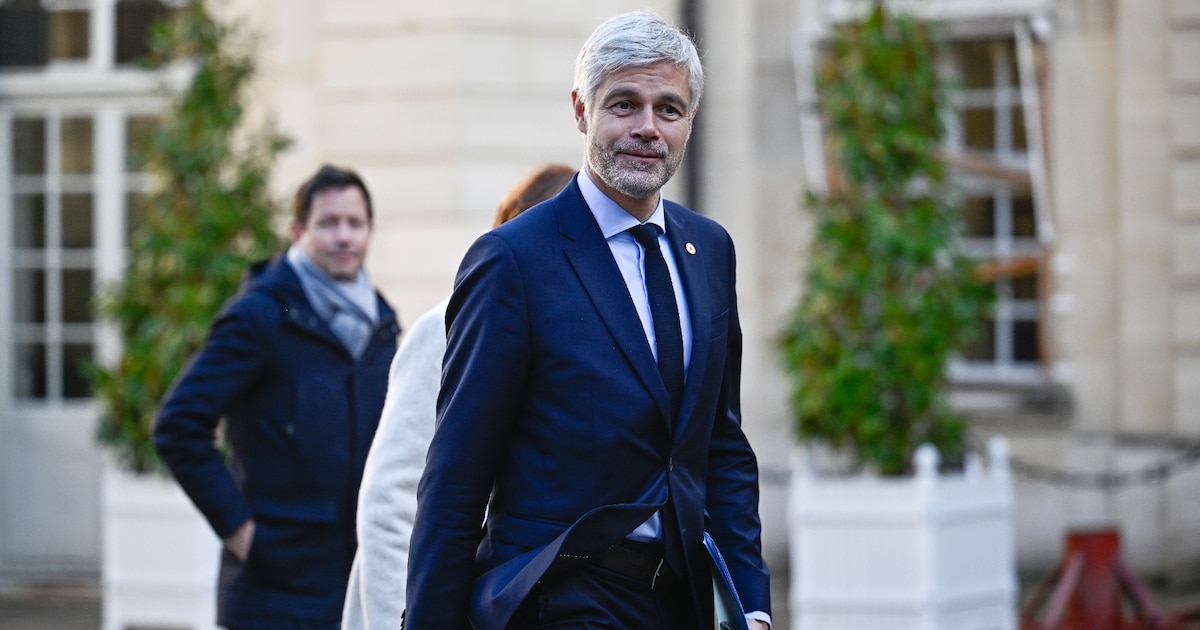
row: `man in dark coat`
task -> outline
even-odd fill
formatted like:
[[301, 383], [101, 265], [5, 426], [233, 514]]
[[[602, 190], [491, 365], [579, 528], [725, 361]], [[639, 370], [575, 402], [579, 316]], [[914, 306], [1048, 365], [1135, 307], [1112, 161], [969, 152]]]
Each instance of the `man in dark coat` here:
[[[218, 624], [231, 629], [337, 629], [356, 542], [354, 521], [358, 488], [385, 397], [389, 362], [395, 352], [399, 326], [394, 312], [372, 286], [362, 266], [373, 224], [369, 192], [355, 173], [326, 165], [298, 189], [293, 206], [292, 245], [286, 255], [251, 266], [240, 293], [224, 306], [203, 347], [180, 376], [162, 403], [154, 430], [156, 447], [177, 480], [223, 541], [218, 599]], [[221, 418], [228, 452], [224, 457], [216, 436]]]
[[703, 535], [709, 533], [726, 559], [751, 625], [765, 629], [770, 622], [769, 575], [761, 554], [757, 463], [740, 423], [741, 332], [737, 312], [733, 242], [719, 224], [662, 198], [660, 191], [681, 162], [700, 98], [704, 75], [694, 45], [682, 32], [647, 13], [621, 14], [597, 28], [578, 56], [572, 103], [586, 146], [584, 168], [564, 191], [478, 239], [464, 257], [447, 311], [448, 340], [435, 431], [419, 488], [408, 566], [406, 627], [410, 630], [445, 629], [623, 628], [685, 630], [713, 627], [713, 591]]

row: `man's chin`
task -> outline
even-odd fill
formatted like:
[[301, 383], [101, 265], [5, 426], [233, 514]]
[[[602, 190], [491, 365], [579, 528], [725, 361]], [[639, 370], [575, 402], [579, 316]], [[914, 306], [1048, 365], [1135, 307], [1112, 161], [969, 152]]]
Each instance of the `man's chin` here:
[[343, 267], [339, 268], [333, 268], [325, 269], [326, 274], [335, 280], [341, 282], [350, 282], [357, 279], [361, 267], [355, 267], [351, 268], [347, 267]]
[[656, 195], [665, 183], [649, 182], [641, 182], [619, 181], [615, 188], [623, 194], [631, 198], [642, 200], [647, 199]]
[[661, 165], [654, 165], [645, 169], [631, 168], [615, 173], [615, 188], [624, 194], [636, 199], [645, 199], [657, 194], [670, 178], [670, 174], [664, 172]]

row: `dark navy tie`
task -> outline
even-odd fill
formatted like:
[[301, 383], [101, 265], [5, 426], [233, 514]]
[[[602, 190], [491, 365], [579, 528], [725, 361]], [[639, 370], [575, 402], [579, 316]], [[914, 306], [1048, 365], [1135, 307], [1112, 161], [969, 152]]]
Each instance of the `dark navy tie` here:
[[[649, 223], [636, 226], [628, 230], [645, 250], [644, 269], [651, 313], [657, 346], [658, 367], [670, 398], [670, 414], [668, 426], [673, 427], [684, 385], [684, 354], [678, 307], [669, 270], [659, 246], [659, 227]], [[684, 566], [682, 545], [678, 531], [673, 500], [668, 500], [660, 514], [667, 560], [678, 576], [682, 575]]]
[[628, 230], [645, 250], [644, 268], [652, 320], [657, 346], [658, 368], [670, 397], [672, 417], [677, 411], [684, 385], [684, 355], [678, 308], [671, 276], [659, 246], [659, 226], [647, 223], [633, 227]]

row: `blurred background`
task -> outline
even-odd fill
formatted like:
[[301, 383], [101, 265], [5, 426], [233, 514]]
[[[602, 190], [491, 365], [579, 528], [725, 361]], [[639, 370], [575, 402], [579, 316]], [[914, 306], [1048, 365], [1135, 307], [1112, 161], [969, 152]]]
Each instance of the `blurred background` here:
[[[1004, 435], [1012, 454], [1014, 562], [1023, 581], [1039, 579], [1059, 564], [1068, 531], [1101, 526], [1118, 529], [1126, 564], [1164, 593], [1200, 592], [1200, 219], [1200, 0], [927, 0], [900, 3], [939, 25], [946, 43], [937, 67], [956, 86], [949, 104], [945, 149], [966, 221], [963, 245], [994, 280], [997, 298], [981, 339], [954, 362], [948, 374], [952, 406], [966, 416], [974, 443]], [[583, 147], [569, 107], [574, 57], [585, 37], [606, 17], [630, 9], [652, 9], [694, 33], [709, 76], [686, 162], [666, 194], [725, 224], [738, 247], [740, 308], [745, 336], [743, 421], [761, 462], [764, 542], [779, 591], [777, 616], [787, 616], [789, 455], [796, 446], [777, 336], [802, 291], [803, 262], [813, 223], [802, 202], [826, 177], [810, 72], [833, 23], [854, 15], [857, 3], [846, 0], [439, 0], [223, 0], [212, 9], [257, 33], [259, 74], [248, 102], [252, 120], [274, 120], [293, 143], [276, 162], [271, 185], [282, 201], [323, 161], [358, 169], [373, 193], [377, 224], [367, 267], [406, 325], [448, 293], [462, 251], [489, 226], [496, 204], [512, 183], [540, 161], [580, 162]], [[149, 25], [179, 4], [157, 0], [0, 0], [0, 591], [99, 592], [102, 573], [105, 455], [94, 439], [98, 410], [79, 364], [118, 355], [116, 332], [92, 314], [95, 292], [121, 276], [137, 198], [152, 186], [133, 152], [163, 110], [162, 74], [138, 66]]]

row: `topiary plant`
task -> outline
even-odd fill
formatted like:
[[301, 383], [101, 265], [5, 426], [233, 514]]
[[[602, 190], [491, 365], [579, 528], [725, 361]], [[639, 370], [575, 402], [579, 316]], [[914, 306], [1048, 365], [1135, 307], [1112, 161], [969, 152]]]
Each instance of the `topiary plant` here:
[[973, 263], [954, 249], [961, 230], [961, 211], [947, 203], [944, 166], [938, 153], [944, 130], [940, 115], [945, 91], [935, 69], [936, 43], [929, 25], [910, 16], [890, 14], [878, 0], [862, 21], [837, 25], [829, 50], [816, 70], [818, 105], [835, 169], [828, 194], [808, 196], [807, 205], [817, 216], [817, 227], [807, 257], [806, 288], [781, 337], [781, 353], [793, 386], [791, 402], [798, 439], [820, 442], [853, 455], [858, 465], [887, 474], [907, 473], [915, 449], [922, 443], [933, 443], [949, 462], [961, 457], [964, 447], [964, 424], [947, 406], [943, 392], [948, 359], [975, 335], [989, 304], [990, 289], [975, 279]]
[[284, 243], [272, 225], [278, 211], [269, 194], [269, 175], [275, 158], [288, 142], [270, 126], [247, 134], [241, 133], [244, 95], [256, 68], [248, 40], [237, 30], [214, 19], [203, 2], [195, 1], [154, 30], [151, 65], [162, 67], [181, 60], [195, 65], [188, 87], [174, 97], [141, 156], [154, 186], [136, 209], [138, 224], [130, 239], [130, 259], [123, 279], [103, 292], [97, 306], [101, 316], [117, 324], [123, 352], [114, 366], [91, 365], [87, 371], [103, 409], [96, 437], [112, 451], [121, 466], [136, 473], [166, 472], [153, 449], [151, 430], [158, 402], [190, 356], [198, 349], [220, 307], [236, 290], [247, 264], [279, 251]]

